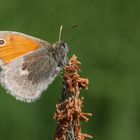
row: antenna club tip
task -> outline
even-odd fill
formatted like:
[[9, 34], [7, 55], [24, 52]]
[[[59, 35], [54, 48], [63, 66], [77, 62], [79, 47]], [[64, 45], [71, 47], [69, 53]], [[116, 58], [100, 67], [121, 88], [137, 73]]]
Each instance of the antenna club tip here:
[[64, 29], [63, 28], [63, 25], [60, 25], [60, 30]]

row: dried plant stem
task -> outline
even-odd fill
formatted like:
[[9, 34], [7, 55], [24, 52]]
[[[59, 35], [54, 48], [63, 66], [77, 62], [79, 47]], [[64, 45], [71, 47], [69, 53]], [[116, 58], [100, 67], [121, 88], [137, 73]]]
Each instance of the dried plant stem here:
[[93, 114], [89, 113], [84, 113], [82, 112], [83, 102], [84, 98], [79, 96], [81, 89], [82, 88], [87, 88], [88, 83], [88, 79], [83, 78], [82, 79], [78, 73], [80, 70], [80, 66], [79, 68], [80, 63], [75, 55], [73, 55], [71, 59], [69, 61], [67, 66], [65, 66], [64, 70], [64, 74], [63, 78], [64, 78], [62, 91], [61, 95], [61, 99], [60, 99], [58, 104], [56, 104], [56, 111], [54, 117], [54, 118], [57, 122], [57, 125], [55, 135], [55, 140], [84, 140], [87, 138], [92, 138], [92, 136], [87, 134], [83, 134], [81, 131], [80, 119], [86, 122], [90, 119], [87, 118]]

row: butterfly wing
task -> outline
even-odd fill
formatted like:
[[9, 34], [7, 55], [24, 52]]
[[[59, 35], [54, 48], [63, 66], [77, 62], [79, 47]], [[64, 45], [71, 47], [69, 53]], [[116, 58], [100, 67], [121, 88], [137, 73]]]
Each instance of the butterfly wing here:
[[17, 58], [21, 56], [26, 54], [27, 53], [35, 50], [41, 47], [41, 40], [38, 39], [22, 33], [6, 31], [1, 31], [0, 34], [0, 40], [4, 41], [4, 44], [0, 44], [0, 59], [2, 63], [0, 63], [5, 65], [10, 63]]
[[41, 92], [47, 88], [48, 86], [53, 80], [56, 75], [55, 70], [57, 65], [52, 53], [53, 49], [52, 45], [49, 43], [40, 39], [21, 33], [8, 31], [1, 31], [0, 34], [0, 40], [3, 42], [0, 42], [0, 61], [0, 65], [2, 69], [0, 77], [1, 84], [8, 90], [10, 94], [14, 95], [18, 99], [24, 101], [30, 102], [35, 100], [38, 99], [41, 94]]
[[57, 74], [62, 68], [66, 62], [67, 58], [68, 46], [64, 42], [53, 45], [53, 46], [49, 43], [45, 41], [39, 39], [22, 33], [6, 31], [0, 31], [0, 65], [2, 69], [2, 71], [0, 75], [0, 81], [3, 86], [8, 90], [11, 95], [15, 96], [18, 100], [29, 102], [34, 101], [39, 98], [43, 90], [47, 89], [48, 85], [53, 81]]
[[40, 48], [40, 49], [25, 55], [24, 56], [17, 59], [11, 63], [7, 65], [6, 69], [3, 70], [1, 74], [1, 82], [2, 84], [12, 95], [16, 96], [17, 99], [28, 102], [34, 101], [39, 98], [42, 92], [46, 89], [47, 89], [48, 85], [53, 81], [57, 74], [56, 72], [56, 68], [58, 72], [60, 70], [57, 63], [54, 58], [52, 53], [50, 49], [43, 47], [45, 48]]

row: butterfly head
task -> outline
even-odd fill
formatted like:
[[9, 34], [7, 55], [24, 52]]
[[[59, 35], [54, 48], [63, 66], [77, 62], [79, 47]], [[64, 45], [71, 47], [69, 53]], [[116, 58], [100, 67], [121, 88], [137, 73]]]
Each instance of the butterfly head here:
[[53, 44], [54, 50], [54, 55], [57, 61], [59, 61], [60, 66], [64, 67], [63, 66], [67, 63], [67, 54], [69, 50], [69, 48], [66, 42], [62, 41], [60, 42], [58, 42]]

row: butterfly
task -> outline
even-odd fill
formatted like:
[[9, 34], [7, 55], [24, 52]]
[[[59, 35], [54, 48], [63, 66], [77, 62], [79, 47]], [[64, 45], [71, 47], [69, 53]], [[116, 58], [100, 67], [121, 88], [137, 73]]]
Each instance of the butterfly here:
[[58, 42], [52, 44], [48, 42], [38, 38], [22, 33], [11, 31], [0, 31], [0, 68], [1, 66], [0, 81], [1, 85], [7, 90], [7, 92], [16, 97], [17, 100], [20, 100], [26, 102], [32, 102], [37, 100], [41, 96], [42, 92], [48, 88], [48, 87], [53, 81], [58, 74], [63, 68], [67, 61], [68, 46], [65, 42], [61, 41], [60, 42], [61, 30], [59, 36], [59, 41], [56, 41]]

